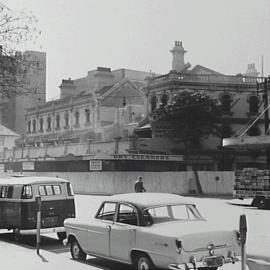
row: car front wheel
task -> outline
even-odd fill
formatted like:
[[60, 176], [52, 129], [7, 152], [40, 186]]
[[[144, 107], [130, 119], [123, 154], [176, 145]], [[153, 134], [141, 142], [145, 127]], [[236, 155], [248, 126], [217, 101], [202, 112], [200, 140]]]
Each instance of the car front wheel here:
[[86, 260], [86, 254], [81, 248], [77, 240], [75, 240], [71, 242], [71, 246], [70, 247], [72, 258], [75, 260]]
[[140, 270], [154, 270], [156, 269], [151, 260], [147, 255], [139, 255], [137, 258], [137, 269]]

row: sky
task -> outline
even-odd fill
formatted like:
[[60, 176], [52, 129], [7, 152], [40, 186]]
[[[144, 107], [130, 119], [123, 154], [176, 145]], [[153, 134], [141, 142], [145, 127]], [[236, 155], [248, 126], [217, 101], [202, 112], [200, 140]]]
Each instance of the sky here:
[[181, 41], [187, 52], [185, 56], [185, 62], [189, 62], [193, 66], [199, 64], [228, 75], [233, 75], [245, 72], [249, 63], [255, 63], [257, 69], [260, 73], [262, 69], [262, 55], [264, 76], [270, 76], [270, 0], [122, 0], [0, 0], [5, 5], [14, 11], [24, 9], [34, 13], [39, 20], [38, 24], [41, 34], [36, 42], [27, 42], [18, 46], [18, 50], [36, 50], [46, 52], [47, 58], [47, 100], [59, 97], [59, 86], [62, 80], [69, 78], [73, 79], [85, 77], [88, 71], [93, 70], [100, 66], [115, 69], [124, 68], [145, 71], [151, 71], [160, 74], [167, 74], [171, 69], [172, 56], [170, 52], [176, 40]]

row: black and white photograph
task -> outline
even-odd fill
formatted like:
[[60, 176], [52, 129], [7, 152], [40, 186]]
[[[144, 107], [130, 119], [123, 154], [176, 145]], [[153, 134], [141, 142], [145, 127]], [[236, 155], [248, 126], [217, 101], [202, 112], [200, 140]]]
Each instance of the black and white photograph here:
[[196, 270], [270, 270], [270, 10], [270, 0], [15, 0], [0, 0], [0, 268], [12, 270]]

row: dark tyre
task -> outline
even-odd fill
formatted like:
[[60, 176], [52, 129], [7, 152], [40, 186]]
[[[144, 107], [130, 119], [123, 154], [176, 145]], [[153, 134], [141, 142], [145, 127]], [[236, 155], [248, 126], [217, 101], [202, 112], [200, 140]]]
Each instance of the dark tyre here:
[[197, 268], [200, 270], [217, 270], [218, 268], [217, 267], [211, 268], [207, 267], [205, 268]]
[[73, 240], [71, 243], [70, 249], [72, 258], [75, 260], [82, 260], [80, 261], [86, 260], [86, 254], [81, 248], [77, 240]]
[[66, 238], [66, 232], [58, 232], [57, 235], [59, 240], [62, 241]]
[[138, 256], [136, 262], [136, 266], [137, 270], [154, 270], [156, 269], [151, 259], [145, 254], [141, 254], [139, 255]]

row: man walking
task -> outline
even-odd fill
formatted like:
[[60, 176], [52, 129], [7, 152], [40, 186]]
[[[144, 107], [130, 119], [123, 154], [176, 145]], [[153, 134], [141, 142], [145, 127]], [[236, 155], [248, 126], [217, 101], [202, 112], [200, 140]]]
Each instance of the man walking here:
[[146, 192], [146, 190], [143, 185], [142, 176], [139, 176], [137, 180], [135, 182], [135, 192]]

